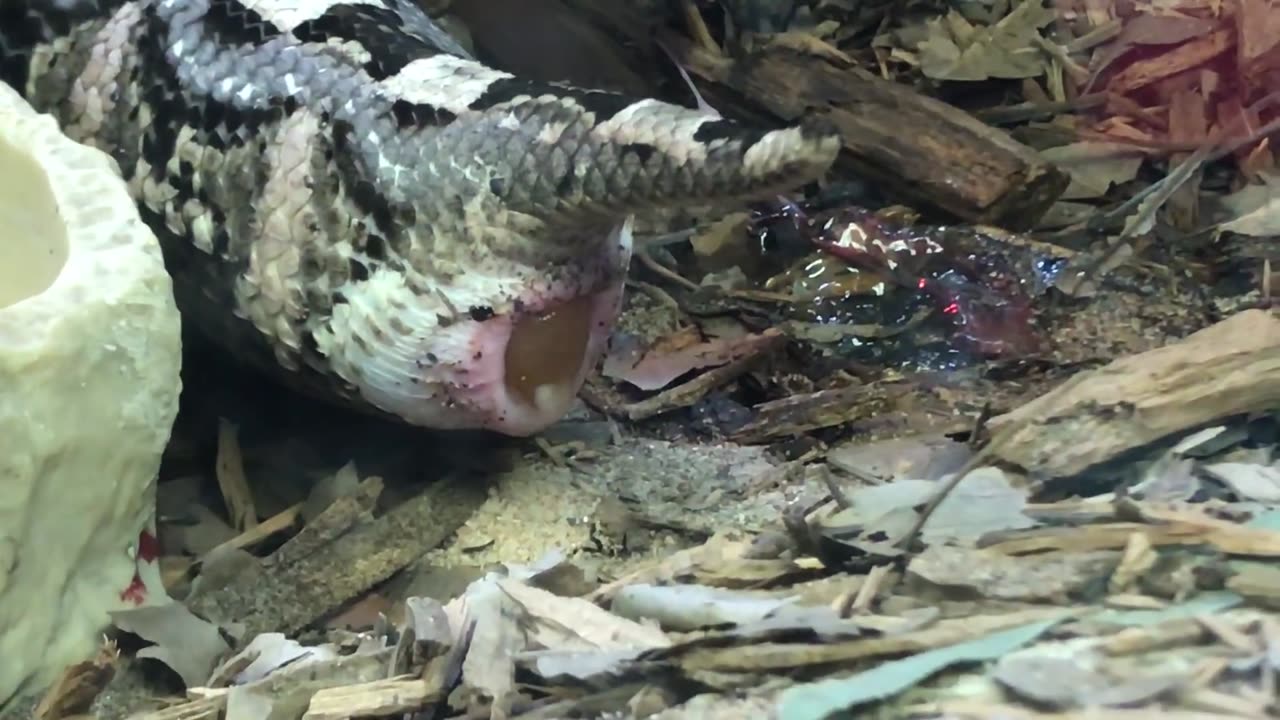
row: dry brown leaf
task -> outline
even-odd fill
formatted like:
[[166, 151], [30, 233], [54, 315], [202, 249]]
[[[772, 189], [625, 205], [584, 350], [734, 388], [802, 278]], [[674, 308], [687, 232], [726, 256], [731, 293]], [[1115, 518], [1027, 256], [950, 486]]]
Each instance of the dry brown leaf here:
[[1130, 144], [1095, 141], [1084, 141], [1042, 150], [1041, 155], [1071, 175], [1072, 183], [1061, 197], [1067, 200], [1101, 197], [1114, 186], [1134, 179], [1142, 165], [1146, 154], [1142, 149]]
[[612, 351], [605, 361], [602, 372], [607, 377], [622, 380], [642, 390], [649, 391], [662, 389], [681, 376], [695, 370], [722, 365], [749, 356], [764, 352], [773, 347], [783, 338], [780, 330], [770, 328], [761, 333], [703, 341], [691, 342], [690, 332], [680, 333], [677, 338], [666, 338], [636, 358], [634, 352]]

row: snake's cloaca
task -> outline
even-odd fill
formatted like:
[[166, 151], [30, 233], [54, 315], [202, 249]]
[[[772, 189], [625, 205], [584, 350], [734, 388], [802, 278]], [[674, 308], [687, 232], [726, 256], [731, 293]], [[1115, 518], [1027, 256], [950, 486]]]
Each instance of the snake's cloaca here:
[[272, 370], [296, 387], [433, 428], [485, 428], [516, 435], [537, 432], [563, 415], [603, 347], [619, 306], [631, 247], [629, 217], [651, 210], [767, 195], [813, 179], [831, 165], [839, 139], [816, 122], [768, 132], [744, 127], [706, 113], [649, 100], [526, 80], [479, 64], [409, 0], [0, 0], [0, 75], [38, 109], [55, 115], [68, 135], [114, 156], [144, 218], [160, 237], [183, 316], [236, 356]]

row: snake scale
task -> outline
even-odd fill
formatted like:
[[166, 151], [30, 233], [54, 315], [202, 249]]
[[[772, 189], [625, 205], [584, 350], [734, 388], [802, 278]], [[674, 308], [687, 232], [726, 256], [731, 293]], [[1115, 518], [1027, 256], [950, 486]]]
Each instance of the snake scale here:
[[631, 218], [647, 212], [766, 196], [815, 179], [831, 165], [841, 142], [827, 124], [813, 119], [770, 130], [742, 126], [707, 111], [562, 84], [531, 82], [479, 63], [409, 0], [0, 0], [0, 76], [38, 110], [54, 115], [67, 135], [114, 157], [144, 220], [159, 237], [182, 317], [233, 357], [266, 370], [296, 389], [432, 429], [487, 429], [513, 435], [536, 433], [564, 414], [605, 344], [620, 305], [631, 248]]

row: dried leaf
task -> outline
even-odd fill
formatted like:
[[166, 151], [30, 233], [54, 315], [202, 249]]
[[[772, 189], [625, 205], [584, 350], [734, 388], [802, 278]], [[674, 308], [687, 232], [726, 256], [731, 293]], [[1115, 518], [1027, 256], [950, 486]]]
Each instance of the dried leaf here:
[[720, 625], [741, 625], [762, 620], [794, 602], [794, 598], [764, 597], [750, 593], [704, 587], [697, 585], [679, 585], [663, 586], [639, 584], [623, 588], [615, 596], [610, 609], [622, 616], [636, 620], [645, 619], [656, 621], [667, 630], [684, 631]]
[[1117, 707], [1141, 705], [1152, 701], [1189, 681], [1189, 672], [1185, 670], [1180, 674], [1168, 672], [1144, 676], [1113, 677], [1088, 665], [1089, 659], [1048, 655], [1037, 648], [1001, 658], [993, 674], [994, 678], [1017, 695], [1054, 709], [1068, 709], [1082, 707]]
[[1254, 463], [1224, 462], [1209, 465], [1204, 468], [1206, 472], [1228, 485], [1241, 499], [1272, 503], [1280, 502], [1280, 466], [1275, 465], [1269, 466]]
[[1113, 186], [1134, 180], [1144, 160], [1144, 154], [1140, 148], [1130, 145], [1097, 141], [1084, 141], [1041, 150], [1041, 155], [1071, 176], [1071, 184], [1061, 197], [1065, 200], [1074, 200], [1101, 197]]
[[533, 651], [521, 653], [516, 656], [517, 661], [524, 667], [528, 668], [543, 678], [552, 681], [570, 678], [581, 681], [605, 680], [624, 673], [633, 661], [642, 655], [646, 650], [640, 648], [599, 651], [565, 650]]
[[1040, 29], [1055, 19], [1054, 10], [1037, 0], [1025, 0], [994, 26], [968, 31], [961, 15], [954, 10], [942, 19], [932, 20], [928, 23], [929, 38], [917, 46], [922, 71], [930, 78], [955, 81], [979, 81], [993, 78], [1012, 79], [1037, 77], [1045, 73], [1046, 57], [1036, 44]]
[[1222, 205], [1233, 217], [1220, 225], [1220, 230], [1257, 237], [1280, 235], [1280, 177], [1266, 177], [1262, 184], [1249, 185], [1222, 199]]
[[780, 695], [777, 707], [779, 720], [823, 720], [862, 704], [883, 699], [906, 690], [951, 665], [962, 662], [978, 662], [995, 660], [1039, 637], [1062, 620], [1049, 620], [1027, 624], [948, 647], [929, 651], [899, 660], [883, 663], [872, 669], [846, 678], [838, 678], [794, 686]]
[[212, 675], [211, 685], [231, 684], [242, 685], [256, 682], [285, 666], [298, 667], [311, 663], [332, 660], [337, 657], [336, 651], [328, 646], [304, 646], [280, 633], [262, 633], [257, 636], [240, 652], [223, 662]]
[[490, 704], [504, 715], [508, 713], [516, 693], [514, 656], [525, 649], [526, 641], [518, 622], [518, 613], [513, 611], [513, 603], [497, 582], [497, 577], [490, 575], [472, 583], [463, 596], [451, 602], [448, 606], [464, 608], [465, 618], [455, 625], [460, 629], [470, 628], [470, 639], [463, 662], [463, 691], [460, 696], [470, 705], [477, 703]]
[[1126, 218], [1120, 237], [1127, 238], [1150, 232], [1154, 228], [1157, 211], [1181, 188], [1196, 175], [1207, 159], [1211, 145], [1205, 144], [1181, 162], [1167, 175], [1160, 181], [1151, 187], [1148, 192], [1137, 205], [1136, 210]]
[[226, 720], [270, 720], [276, 704], [266, 694], [264, 689], [256, 688], [236, 687], [229, 692], [226, 699], [226, 709], [225, 714]]
[[993, 678], [1018, 696], [1053, 709], [1064, 709], [1078, 706], [1080, 697], [1107, 687], [1107, 679], [1100, 673], [1085, 667], [1073, 657], [1052, 657], [1018, 654], [1001, 658], [993, 672]]
[[371, 593], [356, 600], [345, 607], [339, 612], [324, 621], [324, 627], [332, 629], [341, 629], [358, 630], [372, 627], [382, 618], [390, 614], [395, 604], [392, 600], [379, 593]]
[[231, 648], [223, 639], [217, 626], [194, 615], [184, 605], [175, 602], [163, 605], [143, 607], [110, 613], [113, 623], [122, 630], [134, 634], [154, 644], [137, 652], [138, 658], [153, 658], [163, 663], [179, 675], [187, 687], [196, 687], [206, 682], [220, 657]]
[[[922, 538], [929, 544], [951, 541], [972, 542], [985, 533], [1032, 527], [1036, 522], [1023, 513], [1026, 503], [1025, 491], [1013, 488], [1002, 471], [996, 468], [980, 468], [967, 475], [935, 511], [923, 529]], [[900, 524], [910, 524], [915, 508], [928, 501], [940, 483], [921, 480], [904, 480], [879, 486], [860, 488], [848, 494], [852, 507], [822, 519], [821, 525], [836, 533], [840, 527], [859, 527], [882, 532], [893, 538]]]
[[635, 354], [629, 348], [610, 353], [601, 372], [607, 377], [622, 380], [642, 390], [649, 391], [662, 389], [681, 376], [698, 369], [722, 365], [744, 357], [762, 352], [774, 346], [782, 337], [782, 332], [772, 328], [762, 333], [730, 338], [715, 339], [670, 350], [663, 348], [650, 349], [637, 359], [630, 359]]
[[354, 462], [349, 461], [335, 472], [319, 480], [312, 488], [307, 498], [302, 504], [300, 511], [301, 516], [307, 523], [315, 518], [339, 498], [355, 495], [359, 490], [361, 476]]
[[1142, 13], [1126, 19], [1123, 29], [1116, 42], [1138, 45], [1176, 45], [1200, 36], [1213, 29], [1217, 23], [1210, 19], [1181, 15], [1162, 15]]
[[959, 470], [972, 453], [967, 444], [952, 440], [943, 435], [932, 435], [896, 438], [868, 443], [861, 440], [852, 440], [833, 447], [827, 454], [827, 463], [860, 478], [874, 477], [888, 481], [911, 479], [936, 480], [946, 474]]
[[[722, 218], [692, 236], [689, 241], [698, 260], [700, 268], [705, 271], [721, 273], [738, 268], [740, 263], [750, 261], [753, 250], [751, 236], [744, 228], [751, 217], [746, 213], [733, 213]], [[710, 284], [704, 277], [703, 284]]]
[[1132, 494], [1147, 501], [1164, 502], [1186, 501], [1202, 489], [1202, 484], [1195, 471], [1195, 462], [1171, 452], [1165, 454], [1144, 471], [1142, 480], [1133, 487]]
[[620, 614], [611, 613], [584, 599], [561, 597], [510, 578], [498, 578], [493, 581], [527, 614], [521, 621], [530, 642], [544, 647], [557, 648], [569, 647], [603, 649], [668, 647], [671, 643], [664, 633], [650, 625], [633, 621]]
[[964, 596], [975, 596], [1008, 601], [1043, 602], [1083, 596], [1093, 589], [1115, 569], [1119, 561], [1119, 554], [1113, 551], [1044, 553], [1030, 556], [1012, 557], [995, 551], [934, 545], [928, 548], [908, 565], [907, 572], [912, 577], [946, 591], [961, 589]]

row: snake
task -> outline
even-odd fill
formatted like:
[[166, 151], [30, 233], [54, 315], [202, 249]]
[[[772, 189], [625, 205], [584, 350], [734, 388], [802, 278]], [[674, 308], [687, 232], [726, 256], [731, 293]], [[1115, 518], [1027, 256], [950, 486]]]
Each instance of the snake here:
[[621, 309], [637, 219], [676, 209], [768, 197], [819, 179], [835, 161], [842, 140], [829, 121], [811, 114], [764, 128], [730, 120], [711, 110], [558, 82], [535, 81], [483, 64], [411, 0], [0, 0], [0, 77], [38, 111], [54, 117], [65, 135], [112, 157], [142, 220], [157, 236], [183, 323], [211, 340], [221, 356], [260, 369], [292, 389], [413, 425], [442, 430], [483, 429], [514, 436], [534, 435], [564, 417], [605, 348]]

